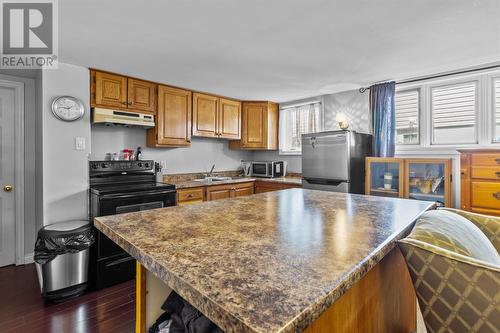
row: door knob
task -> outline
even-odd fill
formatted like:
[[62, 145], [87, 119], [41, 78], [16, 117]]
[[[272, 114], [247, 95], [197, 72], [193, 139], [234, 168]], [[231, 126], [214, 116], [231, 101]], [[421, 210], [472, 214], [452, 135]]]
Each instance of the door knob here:
[[13, 187], [12, 185], [5, 185], [4, 187], [4, 191], [7, 192], [8, 192], [12, 191]]

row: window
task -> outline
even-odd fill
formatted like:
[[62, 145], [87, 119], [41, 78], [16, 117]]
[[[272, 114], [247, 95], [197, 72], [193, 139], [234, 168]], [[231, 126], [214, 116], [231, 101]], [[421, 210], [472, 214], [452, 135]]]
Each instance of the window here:
[[431, 106], [432, 128], [432, 144], [457, 144], [476, 143], [476, 122], [477, 100], [477, 83], [474, 81], [435, 87], [431, 87]]
[[408, 91], [398, 91], [395, 95], [395, 106], [396, 128], [396, 144], [405, 144], [403, 145], [412, 144], [419, 144], [419, 118], [420, 98], [420, 94], [419, 90], [412, 90]]
[[321, 103], [318, 102], [291, 107], [287, 107], [280, 109], [280, 138], [279, 142], [280, 148], [280, 153], [285, 154], [301, 154], [301, 135], [309, 133], [317, 132], [321, 130]]
[[494, 132], [494, 136], [493, 141], [496, 142], [500, 142], [500, 78], [495, 78], [493, 84], [493, 99], [494, 97], [493, 106], [493, 116]]

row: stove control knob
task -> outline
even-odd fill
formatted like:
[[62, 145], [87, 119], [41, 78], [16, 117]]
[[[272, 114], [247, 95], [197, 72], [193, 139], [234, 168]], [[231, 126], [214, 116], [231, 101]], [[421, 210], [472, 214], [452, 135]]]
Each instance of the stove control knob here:
[[101, 166], [103, 168], [107, 168], [107, 164], [106, 163], [102, 163]]
[[145, 163], [144, 167], [145, 165], [145, 168], [149, 168], [149, 163]]
[[142, 167], [142, 163], [140, 162], [137, 164], [140, 169]]
[[91, 165], [92, 169], [97, 169], [98, 165], [97, 164], [93, 164]]

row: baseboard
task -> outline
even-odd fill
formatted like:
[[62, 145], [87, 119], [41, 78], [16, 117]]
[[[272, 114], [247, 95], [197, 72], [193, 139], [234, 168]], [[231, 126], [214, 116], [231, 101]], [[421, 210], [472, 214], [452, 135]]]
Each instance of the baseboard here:
[[25, 264], [29, 264], [34, 262], [34, 252], [27, 254], [25, 254], [24, 261]]

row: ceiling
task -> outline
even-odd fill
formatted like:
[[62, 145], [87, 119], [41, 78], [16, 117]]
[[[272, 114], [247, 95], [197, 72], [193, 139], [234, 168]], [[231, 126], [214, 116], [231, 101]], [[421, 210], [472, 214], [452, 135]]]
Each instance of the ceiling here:
[[219, 0], [65, 0], [59, 2], [59, 56], [61, 61], [130, 75], [146, 79], [237, 98], [269, 100], [280, 102], [352, 89], [375, 82], [391, 79], [401, 79], [500, 61], [500, 1], [495, 0]]

